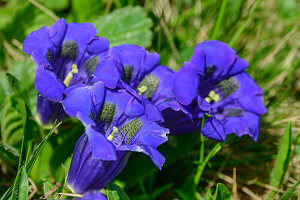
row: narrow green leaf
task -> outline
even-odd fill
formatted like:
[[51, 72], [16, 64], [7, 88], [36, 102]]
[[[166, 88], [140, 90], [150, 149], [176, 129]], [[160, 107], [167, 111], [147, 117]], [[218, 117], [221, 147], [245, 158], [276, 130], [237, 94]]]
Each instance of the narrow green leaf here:
[[[282, 137], [281, 141], [279, 145], [279, 149], [276, 158], [275, 163], [272, 174], [270, 182], [270, 185], [276, 188], [279, 188], [282, 183], [283, 180], [286, 173], [291, 156], [292, 135], [291, 124], [289, 121], [286, 127], [284, 135]], [[276, 193], [275, 191], [271, 191], [270, 196], [269, 194], [269, 199], [273, 199]]]
[[113, 183], [109, 183], [107, 186], [107, 199], [110, 200], [129, 200], [129, 198], [125, 192], [117, 185]]
[[294, 193], [294, 192], [299, 184], [300, 184], [300, 181], [298, 181], [295, 185], [285, 192], [284, 195], [279, 199], [282, 200], [289, 200], [292, 196]]
[[13, 188], [12, 197], [11, 199], [14, 200], [27, 200], [28, 194], [28, 180], [26, 170], [24, 166], [22, 166], [19, 170], [16, 177]]
[[61, 123], [60, 122], [57, 126], [56, 123], [57, 122], [55, 122], [52, 127], [48, 134], [38, 145], [29, 159], [28, 163], [26, 163], [26, 168], [29, 175], [31, 171], [34, 164], [42, 150], [44, 146], [48, 139], [54, 131]]
[[27, 112], [26, 105], [23, 99], [18, 96], [14, 94], [9, 95], [11, 96], [6, 97], [4, 106], [1, 118], [1, 137], [2, 141], [12, 146], [18, 146], [20, 143], [23, 135], [24, 135], [26, 123], [27, 121]]
[[205, 158], [203, 162], [198, 165], [197, 173], [196, 174], [194, 180], [195, 185], [199, 185], [198, 184], [200, 180], [204, 169], [209, 160], [213, 158], [222, 148], [224, 144], [225, 143], [217, 143]]
[[13, 189], [13, 186], [12, 186], [8, 189], [7, 190], [1, 197], [0, 200], [7, 200], [10, 196]]
[[211, 40], [215, 40], [217, 38], [220, 26], [221, 26], [222, 20], [224, 16], [227, 3], [227, 0], [222, 0], [222, 2], [219, 14], [215, 24], [211, 38]]
[[260, 0], [256, 0], [252, 8], [251, 9], [247, 18], [235, 33], [234, 35], [229, 42], [229, 46], [234, 47], [234, 46], [236, 42], [239, 38], [243, 32], [250, 22], [253, 17], [255, 11], [260, 2]]
[[14, 164], [16, 167], [16, 163], [17, 164], [19, 159], [19, 155], [16, 149], [15, 149], [11, 146], [7, 144], [1, 142], [0, 145], [0, 155], [1, 159], [8, 163]]
[[8, 81], [16, 95], [19, 95], [17, 96], [22, 97], [21, 89], [20, 88], [20, 84], [19, 80], [12, 75], [13, 74], [7, 73], [6, 72], [6, 77]]
[[145, 12], [141, 7], [137, 6], [138, 7], [127, 7], [118, 9], [107, 15], [98, 17], [94, 22], [95, 27], [96, 27], [99, 34], [109, 40], [111, 46], [114, 46], [127, 43], [128, 44], [134, 44], [142, 46], [147, 47], [151, 45], [152, 33], [150, 30], [152, 23], [151, 19], [147, 17]]
[[219, 200], [230, 200], [231, 198], [231, 193], [225, 185], [221, 183], [218, 183], [217, 185], [216, 192], [215, 191], [216, 198], [214, 199]]

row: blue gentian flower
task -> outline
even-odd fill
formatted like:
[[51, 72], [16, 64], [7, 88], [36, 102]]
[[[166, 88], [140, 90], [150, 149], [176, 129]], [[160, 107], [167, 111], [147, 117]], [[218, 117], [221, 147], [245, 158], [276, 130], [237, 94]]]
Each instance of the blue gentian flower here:
[[27, 36], [23, 44], [23, 48], [24, 52], [30, 55], [37, 66], [35, 81], [35, 86], [38, 91], [37, 111], [40, 115], [41, 121], [45, 124], [52, 122], [56, 119], [63, 118], [64, 113], [62, 107], [59, 103], [64, 98], [64, 90], [68, 87], [80, 84], [84, 84], [88, 83], [97, 65], [105, 54], [109, 47], [109, 43], [107, 39], [96, 36], [96, 29], [91, 23], [66, 23], [64, 19], [59, 20], [50, 27], [45, 26], [33, 32]]
[[97, 191], [89, 191], [85, 193], [84, 193], [82, 197], [80, 198], [77, 199], [79, 200], [106, 200], [106, 198], [101, 192]]
[[72, 117], [77, 117], [85, 125], [85, 132], [78, 141], [75, 148], [67, 180], [69, 184], [76, 193], [83, 193], [90, 190], [100, 189], [115, 178], [123, 170], [132, 151], [141, 152], [149, 156], [157, 167], [161, 168], [165, 159], [156, 148], [163, 143], [167, 141], [167, 136], [168, 130], [159, 125], [161, 118], [159, 111], [153, 111], [156, 107], [147, 108], [150, 106], [124, 89], [117, 89], [111, 90], [106, 88], [103, 82], [99, 81], [90, 86], [85, 86], [79, 85], [69, 88], [65, 91], [66, 97], [62, 102], [65, 112]]
[[93, 81], [101, 81], [105, 82], [105, 86], [111, 88], [123, 88], [138, 98], [145, 98], [158, 108], [166, 122], [163, 123], [164, 126], [170, 129], [172, 134], [180, 131], [182, 127], [182, 121], [190, 121], [192, 117], [186, 107], [179, 103], [175, 98], [173, 92], [173, 81], [175, 72], [169, 68], [158, 64], [160, 58], [157, 53], [151, 53], [147, 51], [142, 47], [135, 45], [124, 44], [122, 45], [113, 47], [109, 51], [106, 58], [99, 62], [99, 66], [94, 73]]
[[[266, 109], [263, 103], [263, 91], [245, 71], [249, 64], [245, 60], [238, 57], [235, 51], [226, 44], [219, 41], [207, 41], [199, 44], [194, 48], [194, 53], [189, 62], [185, 63], [181, 69], [176, 74], [174, 78], [174, 93], [176, 100], [186, 107], [190, 107], [190, 114], [194, 116], [202, 117], [205, 111], [212, 115], [206, 122], [202, 130], [203, 135], [214, 140], [223, 141], [226, 139], [226, 135], [233, 133], [240, 136], [247, 134], [256, 141], [259, 133], [260, 120], [260, 116], [266, 113]], [[192, 123], [186, 123], [182, 125], [188, 128], [193, 128], [195, 130], [201, 130], [200, 119], [196, 125], [192, 127]]]

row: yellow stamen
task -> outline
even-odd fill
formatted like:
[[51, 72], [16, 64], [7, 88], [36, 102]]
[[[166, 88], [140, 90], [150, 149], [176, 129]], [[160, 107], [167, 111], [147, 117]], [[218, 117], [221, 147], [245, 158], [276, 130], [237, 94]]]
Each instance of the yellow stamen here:
[[141, 95], [145, 92], [147, 91], [147, 86], [143, 86], [145, 85], [142, 86], [138, 88], [139, 94], [140, 95]]
[[118, 132], [118, 128], [114, 126], [113, 129], [112, 133], [106, 138], [110, 141], [112, 141], [114, 134]]
[[210, 97], [206, 97], [205, 100], [206, 101], [209, 103], [211, 102], [211, 98]]
[[72, 70], [69, 72], [64, 81], [64, 84], [68, 87], [73, 77], [74, 72], [75, 73], [78, 73], [78, 69], [76, 64], [73, 64], [72, 66]]
[[205, 98], [205, 99], [209, 104], [213, 99], [214, 102], [218, 102], [220, 99], [220, 98], [219, 94], [215, 93], [213, 90], [209, 92], [208, 97]]

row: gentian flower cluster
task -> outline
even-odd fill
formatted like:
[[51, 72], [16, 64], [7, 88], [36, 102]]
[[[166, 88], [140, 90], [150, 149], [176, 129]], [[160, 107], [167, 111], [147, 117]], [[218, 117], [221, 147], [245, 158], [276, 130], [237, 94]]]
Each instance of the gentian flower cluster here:
[[[249, 65], [245, 60], [238, 57], [235, 51], [226, 44], [219, 41], [207, 41], [199, 44], [194, 48], [194, 53], [189, 62], [186, 62], [180, 70], [176, 74], [174, 80], [174, 94], [177, 100], [183, 105], [191, 108], [191, 114], [196, 117], [202, 116], [205, 111], [212, 115], [206, 122], [202, 130], [203, 135], [214, 140], [221, 141], [225, 140], [227, 134], [234, 133], [239, 136], [247, 134], [256, 141], [259, 133], [260, 120], [260, 116], [266, 113], [266, 109], [263, 103], [263, 90], [259, 88], [252, 78], [244, 71]], [[194, 130], [201, 130], [200, 124], [195, 124]], [[194, 106], [199, 112], [194, 115]], [[191, 127], [192, 123], [187, 123], [185, 127]]]
[[91, 86], [83, 86], [85, 87], [75, 86], [66, 90], [67, 95], [62, 104], [67, 114], [73, 117], [77, 117], [85, 126], [86, 130], [77, 143], [75, 148], [71, 165], [67, 181], [74, 191], [78, 193], [82, 193], [89, 190], [100, 189], [117, 176], [125, 166], [131, 151], [141, 152], [149, 156], [157, 167], [161, 168], [165, 160], [163, 156], [156, 149], [159, 145], [167, 141], [167, 136], [168, 130], [162, 127], [158, 123], [162, 116], [157, 116], [156, 120], [151, 114], [151, 120], [149, 120], [147, 111], [141, 101], [134, 96], [123, 89], [110, 90], [105, 88], [103, 82], [99, 81]]
[[[167, 141], [167, 134], [173, 135], [184, 134], [201, 131], [204, 136], [217, 141], [224, 141], [227, 135], [233, 133], [239, 136], [247, 134], [257, 141], [260, 123], [260, 116], [266, 112], [263, 102], [263, 91], [245, 71], [248, 66], [247, 62], [237, 56], [235, 51], [225, 44], [218, 41], [206, 41], [197, 45], [189, 62], [185, 62], [177, 73], [165, 66], [159, 65], [160, 56], [156, 53], [148, 52], [141, 46], [125, 44], [109, 48], [109, 41], [102, 37], [96, 36], [96, 30], [92, 24], [66, 23], [62, 18], [50, 27], [44, 27], [33, 32], [25, 39], [23, 47], [24, 51], [31, 56], [37, 66], [35, 82], [35, 86], [38, 91], [37, 111], [40, 115], [43, 124], [51, 123], [57, 119], [61, 120], [68, 115], [79, 119], [85, 127], [85, 131], [77, 142], [73, 155], [67, 181], [73, 192], [84, 194], [83, 199], [97, 198], [104, 199], [101, 193], [92, 191], [101, 189], [121, 172], [126, 164], [131, 152], [141, 152], [149, 156], [160, 170], [165, 160], [163, 156], [156, 148]], [[201, 129], [202, 119], [205, 113], [211, 115]]]
[[35, 86], [38, 92], [37, 111], [40, 115], [42, 123], [46, 124], [53, 122], [57, 119], [59, 120], [64, 118], [65, 114], [60, 103], [57, 103], [63, 100], [64, 94], [64, 90], [70, 86], [88, 83], [97, 65], [109, 47], [109, 43], [107, 39], [96, 36], [97, 31], [93, 25], [89, 23], [77, 24], [79, 23], [66, 23], [64, 19], [60, 19], [50, 27], [45, 26], [35, 31], [28, 35], [23, 44], [23, 48], [24, 52], [30, 55], [37, 66], [35, 81]]

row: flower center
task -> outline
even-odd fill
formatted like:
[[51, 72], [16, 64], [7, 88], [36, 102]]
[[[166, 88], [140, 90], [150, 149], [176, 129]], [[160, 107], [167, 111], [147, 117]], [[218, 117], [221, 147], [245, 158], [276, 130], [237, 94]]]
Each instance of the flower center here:
[[208, 95], [209, 96], [204, 99], [209, 103], [212, 101], [217, 102], [221, 99], [220, 98], [219, 94], [215, 93], [215, 91], [211, 90]]
[[147, 91], [147, 86], [144, 85], [138, 88], [139, 94], [140, 95], [141, 95], [145, 92]]
[[157, 88], [159, 84], [160, 80], [159, 78], [152, 74], [148, 74], [139, 84], [137, 87], [140, 94], [140, 95], [143, 94], [143, 96], [149, 100], [151, 100], [153, 95]]
[[107, 138], [109, 141], [112, 141], [114, 135], [118, 132], [118, 128], [114, 126], [112, 132]]
[[122, 79], [125, 83], [129, 84], [130, 81], [133, 75], [133, 66], [129, 65], [124, 65], [123, 68], [123, 74]]
[[75, 73], [78, 73], [78, 69], [76, 64], [73, 64], [72, 66], [72, 70], [69, 72], [64, 81], [63, 81], [66, 86], [67, 87], [68, 87], [73, 77], [74, 72]]

